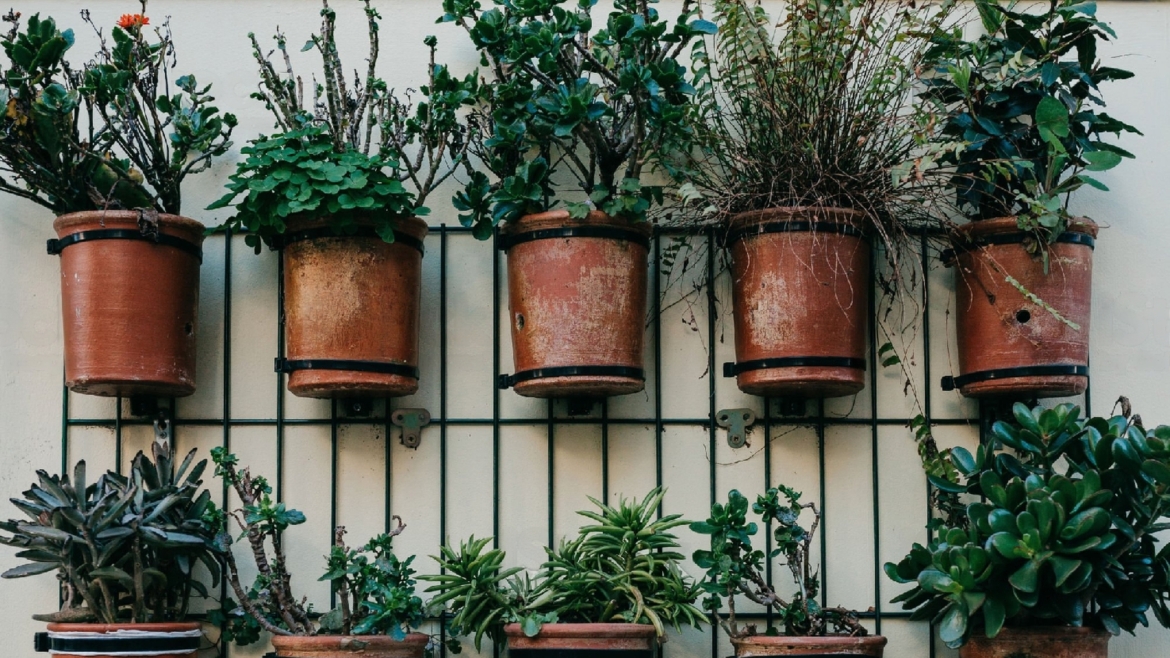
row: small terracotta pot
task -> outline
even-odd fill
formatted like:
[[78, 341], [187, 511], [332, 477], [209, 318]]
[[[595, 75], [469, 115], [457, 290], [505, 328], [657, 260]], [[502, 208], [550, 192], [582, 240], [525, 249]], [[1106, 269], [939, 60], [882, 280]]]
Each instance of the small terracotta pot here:
[[385, 636], [272, 636], [272, 642], [277, 658], [423, 658], [430, 636], [419, 633], [410, 633], [401, 641]]
[[[359, 221], [359, 235], [334, 236], [323, 221], [291, 221], [284, 237], [284, 270], [285, 362], [291, 368], [287, 386], [297, 396], [319, 398], [352, 397], [393, 397], [413, 394], [418, 389], [419, 322], [420, 314], [422, 242], [428, 231], [426, 223], [412, 216], [395, 219], [396, 242], [388, 244], [372, 232], [370, 221]], [[339, 367], [323, 368], [321, 361], [361, 361], [376, 369], [388, 363], [399, 372], [380, 372]], [[295, 368], [302, 361], [317, 361], [313, 368]]]
[[552, 650], [580, 650], [603, 651], [613, 650], [646, 652], [646, 656], [652, 656], [657, 646], [656, 631], [652, 625], [644, 624], [609, 623], [554, 623], [543, 625], [539, 634], [534, 637], [526, 637], [518, 623], [504, 626], [510, 656], [523, 656], [533, 652]]
[[[197, 253], [203, 241], [204, 226], [199, 222], [179, 216], [159, 214], [158, 229], [164, 243], [138, 239], [87, 239], [60, 247], [65, 371], [66, 385], [76, 393], [104, 396], [146, 395], [164, 397], [183, 397], [195, 392], [197, 319], [200, 256], [165, 242], [176, 238]], [[121, 230], [132, 236], [140, 236], [138, 211], [88, 211], [61, 215], [53, 224], [59, 243]]]
[[[645, 223], [632, 224], [595, 211], [582, 219], [572, 219], [566, 209], [526, 216], [507, 225], [501, 237], [506, 247], [511, 332], [516, 379], [509, 382], [518, 394], [531, 397], [602, 397], [634, 393], [644, 389], [643, 346], [646, 311], [648, 242], [652, 227]], [[547, 369], [566, 367], [603, 368], [611, 372], [525, 378]], [[570, 228], [582, 232], [616, 233], [616, 237], [563, 236], [534, 238]]]
[[1106, 631], [1090, 628], [1058, 627], [1031, 627], [1027, 628], [1003, 628], [995, 638], [989, 640], [980, 632], [974, 632], [968, 641], [959, 651], [960, 658], [1107, 658], [1110, 635]]
[[[1087, 388], [1093, 240], [1098, 226], [1089, 220], [1073, 222], [1060, 240], [1081, 240], [1089, 243], [1057, 242], [1049, 247], [1049, 272], [1045, 274], [1041, 259], [1028, 253], [1015, 217], [976, 221], [960, 227], [955, 259], [958, 268], [956, 317], [960, 375], [954, 382], [962, 394], [967, 397], [1010, 396], [1056, 397], [1080, 394]], [[1045, 374], [1011, 375], [1014, 368], [1082, 366], [1084, 374]], [[1080, 329], [1068, 325], [1007, 281], [1009, 276], [1072, 323]]]
[[840, 636], [800, 637], [755, 635], [731, 640], [737, 658], [749, 658], [769, 656], [826, 656], [843, 655], [881, 657], [888, 640], [882, 636], [868, 636], [862, 637]]
[[[189, 658], [196, 655], [201, 635], [195, 635], [201, 628], [199, 623], [112, 624], [49, 623], [47, 629], [51, 635], [83, 633], [109, 635], [108, 639], [88, 637], [83, 640], [92, 645], [76, 649], [79, 653], [54, 652], [54, 658], [116, 658], [120, 656], [134, 655], [134, 652], [152, 651], [151, 645], [147, 644], [131, 649], [101, 653], [103, 642], [115, 640], [114, 635], [121, 633], [122, 637], [116, 639], [129, 638], [135, 633], [173, 634], [173, 637], [162, 639], [162, 642], [190, 642], [196, 647], [189, 650], [180, 650], [170, 653], [152, 654], [152, 658]], [[165, 645], [156, 645], [159, 650], [166, 650]]]
[[764, 396], [834, 397], [854, 394], [863, 389], [865, 380], [865, 342], [870, 280], [870, 247], [864, 236], [865, 215], [849, 209], [795, 207], [742, 213], [732, 218], [727, 238], [732, 260], [736, 363], [733, 370], [725, 365], [725, 375], [735, 375], [739, 389], [746, 393]]

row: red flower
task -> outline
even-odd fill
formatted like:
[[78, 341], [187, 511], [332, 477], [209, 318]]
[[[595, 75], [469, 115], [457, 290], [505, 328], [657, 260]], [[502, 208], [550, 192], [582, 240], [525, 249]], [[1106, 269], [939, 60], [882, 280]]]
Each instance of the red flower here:
[[123, 14], [116, 25], [124, 29], [139, 28], [146, 25], [149, 25], [149, 18], [142, 14]]

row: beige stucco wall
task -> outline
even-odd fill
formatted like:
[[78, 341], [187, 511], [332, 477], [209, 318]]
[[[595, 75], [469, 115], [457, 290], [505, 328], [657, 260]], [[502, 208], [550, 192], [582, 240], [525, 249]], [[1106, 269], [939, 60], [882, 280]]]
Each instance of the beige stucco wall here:
[[[1099, 10], [1123, 38], [1101, 52], [1138, 76], [1109, 90], [1110, 112], [1140, 127], [1147, 136], [1124, 140], [1138, 158], [1101, 177], [1115, 190], [1108, 195], [1089, 190], [1076, 200], [1077, 208], [1107, 226], [1098, 242], [1093, 319], [1093, 397], [1098, 413], [1124, 393], [1149, 422], [1170, 422], [1170, 289], [1164, 247], [1170, 240], [1164, 198], [1170, 172], [1165, 155], [1170, 136], [1170, 4], [1109, 2]], [[52, 218], [36, 206], [0, 196], [0, 496], [19, 495], [37, 468], [57, 469], [61, 461], [61, 337], [56, 260], [43, 254]], [[278, 24], [295, 44], [317, 26], [317, 0], [154, 0], [151, 17], [171, 14], [182, 68], [213, 84], [221, 106], [241, 117], [237, 143], [271, 126], [263, 108], [247, 98], [255, 79], [245, 34], [269, 35]], [[338, 518], [357, 539], [381, 530], [387, 485], [393, 512], [405, 516], [411, 528], [397, 542], [399, 554], [418, 553], [421, 570], [430, 570], [439, 535], [439, 445], [437, 428], [427, 429], [420, 450], [405, 450], [391, 433], [390, 480], [387, 484], [383, 433], [377, 427], [342, 427], [338, 439]], [[825, 444], [829, 603], [867, 608], [875, 601], [871, 440], [868, 427], [830, 430]], [[491, 250], [464, 235], [449, 238], [449, 416], [455, 418], [492, 416]], [[275, 416], [276, 258], [268, 252], [257, 258], [238, 240], [232, 250], [231, 415], [237, 419]], [[508, 427], [501, 432], [500, 541], [512, 563], [538, 563], [547, 532], [548, 444], [543, 405], [508, 393], [500, 395], [503, 416], [535, 419], [533, 425]], [[285, 442], [286, 499], [311, 519], [288, 536], [298, 586], [320, 608], [328, 607], [328, 589], [316, 581], [329, 537], [330, 436], [328, 428], [287, 428]], [[907, 430], [883, 426], [876, 449], [881, 497], [878, 548], [882, 560], [896, 559], [909, 543], [924, 538], [925, 483]], [[382, 0], [383, 74], [397, 88], [417, 83], [424, 64], [423, 35], [438, 34], [444, 58], [467, 70], [476, 60], [455, 27], [433, 25], [439, 0]], [[454, 540], [492, 532], [491, 428], [451, 427], [448, 438], [447, 532]], [[202, 275], [199, 392], [179, 405], [183, 418], [219, 418], [223, 416], [224, 240], [209, 238]], [[699, 304], [695, 333], [677, 307], [663, 317], [663, 414], [691, 417], [707, 414], [705, 305]], [[560, 427], [556, 431], [553, 517], [557, 536], [573, 530], [586, 496], [601, 494], [600, 430], [594, 426]], [[667, 428], [663, 440], [663, 480], [670, 489], [665, 510], [701, 518], [708, 504], [708, 435], [702, 428]], [[50, 578], [0, 582], [0, 615], [9, 633], [3, 656], [31, 658], [32, 613], [54, 609], [57, 597]], [[641, 495], [654, 483], [654, 427], [636, 425], [610, 428], [610, 492]], [[772, 478], [815, 494], [819, 486], [817, 441], [812, 429], [783, 427], [773, 433]], [[399, 405], [438, 411], [438, 258], [425, 263], [422, 390]], [[720, 435], [715, 460], [719, 495], [734, 486], [750, 493], [764, 486], [763, 438], [757, 429], [750, 448], [732, 451]], [[134, 2], [38, 0], [15, 8], [52, 15], [78, 32], [75, 60], [92, 51], [94, 42], [76, 14], [87, 6], [102, 26], [137, 7]], [[931, 301], [935, 381], [948, 362], [950, 280], [946, 270], [932, 272]], [[271, 428], [235, 428], [229, 440], [243, 461], [270, 475], [275, 469], [275, 434]], [[79, 427], [70, 432], [70, 460], [86, 458], [93, 467], [113, 467], [114, 438], [111, 430]], [[185, 213], [212, 225], [223, 217], [199, 210], [219, 195], [232, 158], [186, 187]], [[888, 619], [883, 626], [892, 656], [926, 658], [929, 640], [926, 625]], [[360, 66], [365, 41], [356, 1], [336, 0], [343, 35], [339, 40], [347, 66]], [[1170, 632], [1149, 630], [1113, 641], [1115, 658], [1151, 658], [1170, 654]], [[879, 372], [878, 413], [903, 418], [911, 409], [896, 371]], [[671, 639], [666, 651], [671, 658], [710, 656], [709, 635], [689, 631]], [[653, 416], [653, 392], [612, 402], [610, 416]], [[179, 428], [178, 449], [219, 445], [221, 428]], [[72, 417], [113, 417], [112, 401], [72, 396]], [[971, 416], [974, 406], [935, 389], [935, 417]], [[717, 382], [717, 408], [761, 405], [721, 378]], [[287, 397], [288, 418], [328, 416], [328, 405]], [[868, 390], [856, 399], [831, 401], [827, 412], [868, 416]], [[149, 431], [127, 429], [122, 450], [126, 461], [150, 440]], [[432, 223], [458, 223], [443, 194], [432, 202]], [[942, 441], [971, 444], [973, 430], [938, 430]], [[718, 347], [717, 363], [732, 358], [729, 331]], [[510, 347], [503, 327], [502, 370], [510, 371]], [[898, 588], [882, 579], [880, 599], [887, 602]], [[2, 550], [0, 571], [15, 564], [10, 551]], [[257, 656], [265, 650], [255, 647], [232, 655]], [[700, 541], [684, 532], [688, 552]]]

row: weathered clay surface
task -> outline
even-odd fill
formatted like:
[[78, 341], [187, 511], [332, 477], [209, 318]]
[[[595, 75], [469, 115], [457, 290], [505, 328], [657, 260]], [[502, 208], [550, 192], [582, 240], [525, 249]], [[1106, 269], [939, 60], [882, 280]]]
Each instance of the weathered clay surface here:
[[969, 641], [959, 651], [960, 658], [1107, 658], [1110, 635], [1102, 630], [1086, 628], [1058, 627], [1043, 627], [1039, 628], [1005, 628], [993, 639], [988, 639], [979, 632], [973, 633]]
[[580, 624], [566, 623], [543, 624], [539, 634], [530, 638], [524, 634], [519, 624], [510, 624], [505, 626], [508, 648], [515, 649], [622, 650], [646, 651], [651, 650], [656, 646], [656, 633], [653, 625], [643, 624], [609, 623]]
[[[193, 622], [182, 622], [180, 623], [119, 624], [94, 624], [52, 623], [47, 625], [47, 631], [60, 633], [71, 632], [98, 633], [111, 633], [125, 630], [142, 631], [156, 633], [184, 633], [200, 629], [200, 624]], [[186, 653], [175, 653], [159, 654], [151, 658], [190, 658], [196, 655], [195, 651]], [[75, 654], [58, 653], [53, 655], [57, 658], [83, 658]], [[84, 658], [112, 658], [111, 656], [86, 654]]]
[[423, 658], [427, 644], [430, 640], [429, 636], [419, 633], [409, 633], [402, 642], [386, 636], [272, 636], [272, 642], [277, 658]]
[[[531, 241], [512, 246], [507, 255], [509, 302], [515, 372], [548, 367], [589, 365], [642, 367], [647, 283], [647, 249], [633, 242], [589, 237], [574, 237]], [[532, 380], [515, 384], [517, 394], [533, 397], [601, 397], [633, 393], [644, 389], [643, 380], [625, 377], [575, 376]], [[543, 229], [582, 225], [632, 227], [649, 235], [650, 227], [644, 223], [636, 225], [595, 212], [580, 220], [570, 218], [567, 211], [559, 210], [524, 217], [506, 228], [511, 234]]]
[[[367, 236], [327, 237], [292, 242], [284, 248], [284, 304], [287, 360], [317, 359], [370, 361], [418, 366], [422, 254], [412, 247]], [[418, 379], [391, 374], [341, 370], [296, 370], [288, 376], [288, 389], [297, 396], [321, 398], [356, 396], [388, 397], [409, 395], [417, 391]], [[416, 218], [400, 218], [394, 229], [422, 240], [428, 232], [425, 222]], [[321, 225], [313, 222], [290, 223], [290, 231]]]
[[887, 638], [880, 636], [852, 637], [848, 636], [798, 637], [759, 635], [735, 639], [731, 639], [737, 658], [750, 658], [766, 656], [822, 656], [839, 655], [868, 656], [878, 658], [882, 657]]
[[[195, 392], [197, 315], [200, 262], [195, 256], [177, 248], [139, 240], [107, 239], [81, 242], [68, 246], [60, 254], [66, 383], [73, 392], [104, 396], [145, 395], [179, 397]], [[59, 216], [53, 225], [59, 239], [81, 231], [108, 229], [137, 229], [139, 214], [135, 211], [86, 211]], [[159, 231], [201, 245], [205, 226], [194, 220], [161, 213], [158, 217]]]
[[[1051, 246], [1049, 274], [1044, 273], [1042, 261], [1028, 253], [1022, 244], [989, 245], [967, 251], [959, 250], [957, 258], [956, 317], [960, 370], [961, 374], [996, 369], [1055, 364], [1087, 365], [1088, 360], [1093, 249], [1085, 245], [1058, 243]], [[1052, 397], [1081, 394], [1087, 387], [1087, 376], [1039, 376], [991, 380], [961, 386], [961, 394], [970, 397], [1018, 395]], [[962, 226], [959, 231], [972, 240], [991, 235], [1019, 233], [1016, 217], [1008, 217], [975, 222]], [[1008, 275], [1014, 278], [1027, 290], [1080, 328], [1069, 326], [1008, 282]], [[1070, 226], [1070, 231], [1096, 236], [1097, 225], [1084, 219]]]
[[[864, 358], [870, 276], [870, 247], [863, 238], [824, 232], [788, 232], [751, 235], [731, 244], [736, 358], [740, 362], [769, 358], [817, 356]], [[831, 397], [854, 394], [864, 388], [864, 370], [840, 367], [787, 367], [749, 371], [737, 374], [737, 386], [746, 393], [765, 396]], [[798, 221], [829, 222], [863, 227], [863, 214], [852, 210], [831, 208], [778, 208], [741, 214], [733, 218], [730, 228], [751, 228], [767, 222]]]

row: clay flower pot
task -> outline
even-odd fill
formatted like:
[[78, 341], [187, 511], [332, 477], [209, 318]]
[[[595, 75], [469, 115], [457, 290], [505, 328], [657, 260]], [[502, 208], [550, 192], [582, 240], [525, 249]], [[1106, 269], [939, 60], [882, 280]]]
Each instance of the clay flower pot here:
[[385, 636], [273, 636], [271, 641], [277, 658], [422, 658], [430, 639], [428, 635], [417, 633], [410, 633], [401, 641]]
[[157, 225], [142, 221], [138, 211], [87, 211], [62, 215], [53, 223], [58, 239], [49, 241], [49, 254], [60, 254], [66, 385], [74, 392], [102, 396], [134, 396], [182, 397], [195, 392], [197, 310], [199, 294], [199, 273], [204, 226], [197, 221], [173, 215], [157, 214]]
[[799, 637], [757, 635], [731, 639], [737, 658], [750, 658], [770, 656], [833, 656], [840, 655], [882, 657], [887, 638], [880, 636], [867, 636], [863, 637], [841, 636]]
[[[972, 222], [961, 227], [954, 258], [957, 265], [956, 316], [960, 376], [943, 380], [944, 389], [958, 388], [965, 397], [1016, 396], [1054, 397], [1081, 394], [1088, 385], [1089, 329], [1093, 248], [1098, 226], [1089, 220], [1075, 221], [1050, 249], [1048, 274], [1044, 272], [1042, 260], [1027, 251], [1024, 241], [1029, 237], [1018, 229], [1016, 217], [1010, 217]], [[1011, 276], [1026, 290], [1068, 320], [1064, 322], [1008, 281]]]
[[726, 238], [732, 261], [736, 363], [724, 365], [724, 376], [735, 376], [741, 391], [760, 396], [833, 397], [855, 394], [864, 388], [867, 314], [870, 282], [870, 247], [864, 235], [865, 215], [845, 208], [775, 208], [733, 216]]
[[47, 627], [48, 633], [37, 638], [37, 651], [51, 651], [55, 658], [114, 658], [120, 656], [148, 655], [154, 658], [186, 658], [195, 656], [202, 641], [202, 634], [199, 623], [106, 624], [49, 623]]
[[419, 327], [423, 245], [428, 229], [426, 223], [412, 216], [395, 220], [395, 242], [387, 243], [374, 233], [370, 222], [361, 222], [357, 235], [337, 236], [325, 222], [291, 221], [282, 239], [284, 266], [285, 359], [278, 362], [278, 369], [289, 374], [287, 387], [296, 396], [319, 398], [352, 397], [393, 397], [413, 394], [418, 388]]
[[510, 316], [515, 374], [501, 377], [501, 387], [513, 387], [518, 394], [531, 397], [602, 397], [634, 393], [644, 389], [643, 350], [650, 226], [644, 222], [635, 224], [593, 211], [584, 219], [572, 219], [566, 209], [526, 216], [508, 224], [501, 235], [501, 246], [506, 250]]
[[656, 631], [652, 625], [643, 624], [609, 623], [554, 623], [542, 625], [540, 632], [534, 637], [526, 637], [519, 624], [505, 625], [509, 658], [553, 658], [553, 654], [562, 655], [564, 651], [588, 651], [592, 652], [621, 651], [624, 658], [652, 658], [656, 652], [657, 642]]
[[1058, 627], [1031, 627], [1027, 628], [1003, 628], [995, 638], [989, 639], [978, 632], [973, 633], [968, 641], [959, 651], [960, 658], [1107, 658], [1110, 635], [1106, 631], [1090, 628]]

